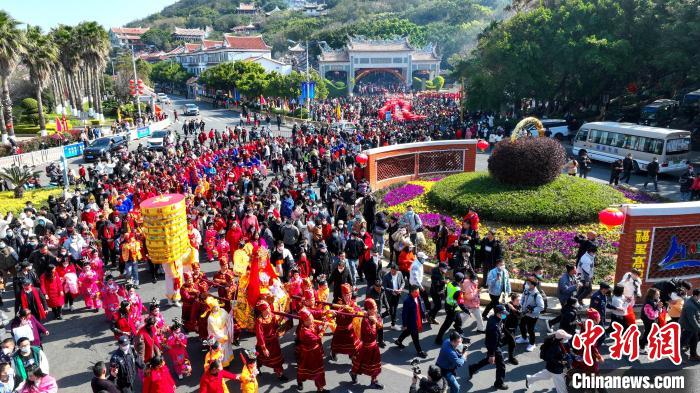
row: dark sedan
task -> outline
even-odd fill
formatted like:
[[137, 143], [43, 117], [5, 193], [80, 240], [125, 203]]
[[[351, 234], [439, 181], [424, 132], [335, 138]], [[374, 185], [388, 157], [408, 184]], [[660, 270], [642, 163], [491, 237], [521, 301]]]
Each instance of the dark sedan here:
[[86, 162], [96, 161], [102, 158], [107, 157], [108, 153], [111, 153], [128, 144], [127, 139], [120, 135], [115, 135], [107, 137], [102, 137], [95, 140], [83, 151], [83, 160]]

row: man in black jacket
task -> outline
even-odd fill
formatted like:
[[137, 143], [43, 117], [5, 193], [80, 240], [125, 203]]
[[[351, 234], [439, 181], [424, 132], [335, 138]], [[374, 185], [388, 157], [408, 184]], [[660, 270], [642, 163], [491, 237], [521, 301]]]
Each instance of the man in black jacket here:
[[318, 249], [312, 264], [313, 274], [314, 280], [318, 280], [318, 278], [322, 273], [325, 277], [329, 277], [331, 273], [331, 256], [327, 249], [326, 243], [322, 241], [318, 244]]
[[110, 369], [116, 369], [116, 384], [122, 393], [130, 393], [135, 391], [134, 385], [137, 373], [137, 368], [144, 369], [145, 365], [138, 355], [137, 357], [134, 349], [130, 344], [128, 336], [121, 336], [118, 341], [119, 349], [113, 352], [110, 361]]
[[121, 393], [114, 382], [118, 373], [116, 368], [110, 370], [110, 374], [108, 378], [107, 373], [107, 368], [104, 362], [98, 361], [93, 367], [93, 373], [94, 375], [91, 381], [91, 386], [93, 393], [103, 392], [114, 393]]
[[493, 229], [489, 229], [487, 235], [480, 243], [480, 263], [482, 270], [482, 286], [486, 287], [486, 279], [489, 271], [495, 267], [498, 261], [502, 259], [502, 249], [500, 241], [495, 238], [495, 233]]
[[445, 275], [448, 268], [447, 264], [441, 262], [437, 267], [432, 269], [431, 276], [431, 280], [430, 295], [432, 299], [432, 307], [429, 313], [429, 319], [431, 324], [437, 324], [435, 318], [440, 309], [445, 292], [446, 280]]
[[344, 249], [346, 258], [347, 258], [350, 270], [350, 273], [354, 282], [358, 277], [358, 266], [360, 257], [364, 254], [366, 245], [360, 237], [356, 233], [352, 232], [346, 244]]
[[658, 175], [660, 167], [658, 162], [658, 158], [654, 157], [651, 162], [647, 165], [647, 179], [644, 184], [644, 189], [646, 189], [649, 182], [653, 182], [656, 192], [658, 192]]
[[333, 303], [335, 303], [340, 299], [342, 294], [341, 290], [341, 286], [346, 283], [347, 283], [354, 287], [354, 281], [349, 271], [346, 267], [346, 261], [343, 253], [341, 253], [339, 261], [336, 268], [330, 275], [328, 279], [328, 284], [331, 289], [333, 293]]
[[396, 316], [399, 302], [405, 286], [405, 281], [403, 275], [398, 270], [397, 265], [392, 263], [389, 268], [391, 270], [382, 277], [383, 287], [386, 292], [389, 306], [389, 312], [391, 319], [391, 327], [395, 330], [401, 330], [396, 327]]
[[469, 365], [467, 375], [469, 380], [482, 368], [488, 364], [496, 364], [496, 378], [494, 387], [499, 390], [509, 390], [508, 386], [504, 384], [505, 372], [505, 363], [500, 348], [503, 337], [503, 320], [509, 315], [504, 305], [497, 305], [494, 310], [495, 314], [488, 319], [485, 335], [485, 343], [487, 351], [487, 356], [479, 362], [474, 364]]
[[631, 174], [634, 168], [634, 161], [631, 153], [628, 153], [626, 157], [623, 160], [623, 174], [620, 180], [622, 182], [629, 184], [630, 178], [631, 178]]
[[556, 331], [554, 335], [547, 338], [540, 348], [541, 353], [540, 358], [546, 362], [546, 368], [533, 375], [526, 375], [526, 389], [529, 389], [531, 384], [541, 380], [551, 379], [554, 384], [557, 393], [567, 393], [567, 387], [564, 372], [564, 368], [567, 363], [567, 354], [564, 345], [572, 336], [561, 329]]

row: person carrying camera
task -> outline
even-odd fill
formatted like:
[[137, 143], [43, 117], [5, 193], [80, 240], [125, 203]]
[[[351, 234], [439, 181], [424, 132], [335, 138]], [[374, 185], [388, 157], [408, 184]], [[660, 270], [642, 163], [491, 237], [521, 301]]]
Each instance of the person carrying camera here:
[[467, 355], [466, 346], [462, 346], [462, 337], [458, 332], [454, 331], [450, 334], [449, 339], [444, 340], [437, 359], [436, 364], [440, 369], [442, 376], [446, 379], [450, 389], [450, 393], [459, 393], [460, 389], [460, 385], [457, 381], [457, 369], [463, 366]]
[[420, 377], [420, 369], [415, 365], [413, 369], [413, 376], [412, 385], [410, 386], [409, 393], [443, 393], [447, 391], [447, 386], [443, 383], [441, 384], [443, 377], [439, 367], [434, 365], [430, 365], [428, 371], [428, 377], [424, 378]]

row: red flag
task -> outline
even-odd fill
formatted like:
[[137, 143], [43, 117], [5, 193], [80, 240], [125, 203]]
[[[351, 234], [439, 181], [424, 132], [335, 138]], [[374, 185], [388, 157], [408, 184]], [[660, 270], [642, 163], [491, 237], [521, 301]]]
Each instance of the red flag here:
[[68, 123], [66, 117], [64, 113], [62, 116], [62, 119], [63, 131], [69, 131]]
[[267, 102], [262, 94], [261, 93], [260, 100], [260, 105], [266, 105], [267, 103]]
[[259, 263], [259, 259], [258, 254], [259, 249], [257, 246], [253, 251], [252, 258], [250, 266], [250, 272], [247, 290], [247, 299], [248, 303], [251, 307], [255, 307], [260, 293]]
[[56, 130], [57, 132], [61, 132], [63, 128], [62, 129], [62, 124], [59, 120], [58, 116], [55, 117], [56, 126]]

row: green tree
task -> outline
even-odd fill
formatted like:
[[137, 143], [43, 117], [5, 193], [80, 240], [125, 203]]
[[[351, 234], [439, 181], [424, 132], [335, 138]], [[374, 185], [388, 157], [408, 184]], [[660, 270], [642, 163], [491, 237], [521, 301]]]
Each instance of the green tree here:
[[266, 72], [262, 65], [249, 61], [238, 61], [234, 63], [234, 68], [237, 78], [235, 82], [235, 85], [238, 91], [250, 101], [253, 101], [266, 91], [268, 80]]
[[84, 77], [84, 89], [87, 93], [89, 106], [93, 108], [98, 117], [102, 113], [101, 102], [101, 76], [104, 71], [110, 48], [109, 38], [107, 32], [96, 22], [83, 22], [76, 26], [76, 30], [75, 35], [78, 40], [78, 49], [79, 55], [86, 67], [82, 70]]
[[141, 35], [141, 40], [144, 44], [148, 45], [152, 45], [161, 50], [165, 50], [166, 46], [171, 44], [172, 37], [170, 32], [167, 30], [159, 28], [150, 28], [147, 32]]
[[0, 172], [0, 177], [10, 183], [13, 186], [14, 198], [22, 198], [24, 193], [24, 185], [30, 180], [35, 177], [39, 177], [41, 172], [39, 171], [34, 171], [28, 168], [16, 166], [14, 165], [8, 168], [3, 168]]
[[238, 74], [235, 68], [235, 63], [229, 62], [221, 63], [213, 67], [206, 69], [199, 77], [199, 81], [208, 87], [211, 87], [215, 89], [226, 90], [233, 89], [235, 86], [235, 82], [238, 77]]
[[25, 41], [24, 35], [18, 27], [20, 22], [11, 17], [8, 13], [0, 10], [0, 82], [2, 82], [2, 93], [0, 97], [2, 104], [4, 125], [3, 134], [3, 139], [8, 135], [14, 138], [14, 130], [12, 114], [12, 103], [10, 95], [9, 82], [9, 78], [10, 74], [20, 60], [20, 56], [23, 54]]
[[38, 121], [42, 135], [46, 135], [46, 122], [42, 99], [42, 94], [45, 87], [51, 76], [52, 71], [58, 61], [58, 49], [51, 37], [42, 33], [40, 27], [27, 27], [25, 49], [23, 56], [23, 62], [29, 70], [30, 78], [35, 87], [36, 94]]

